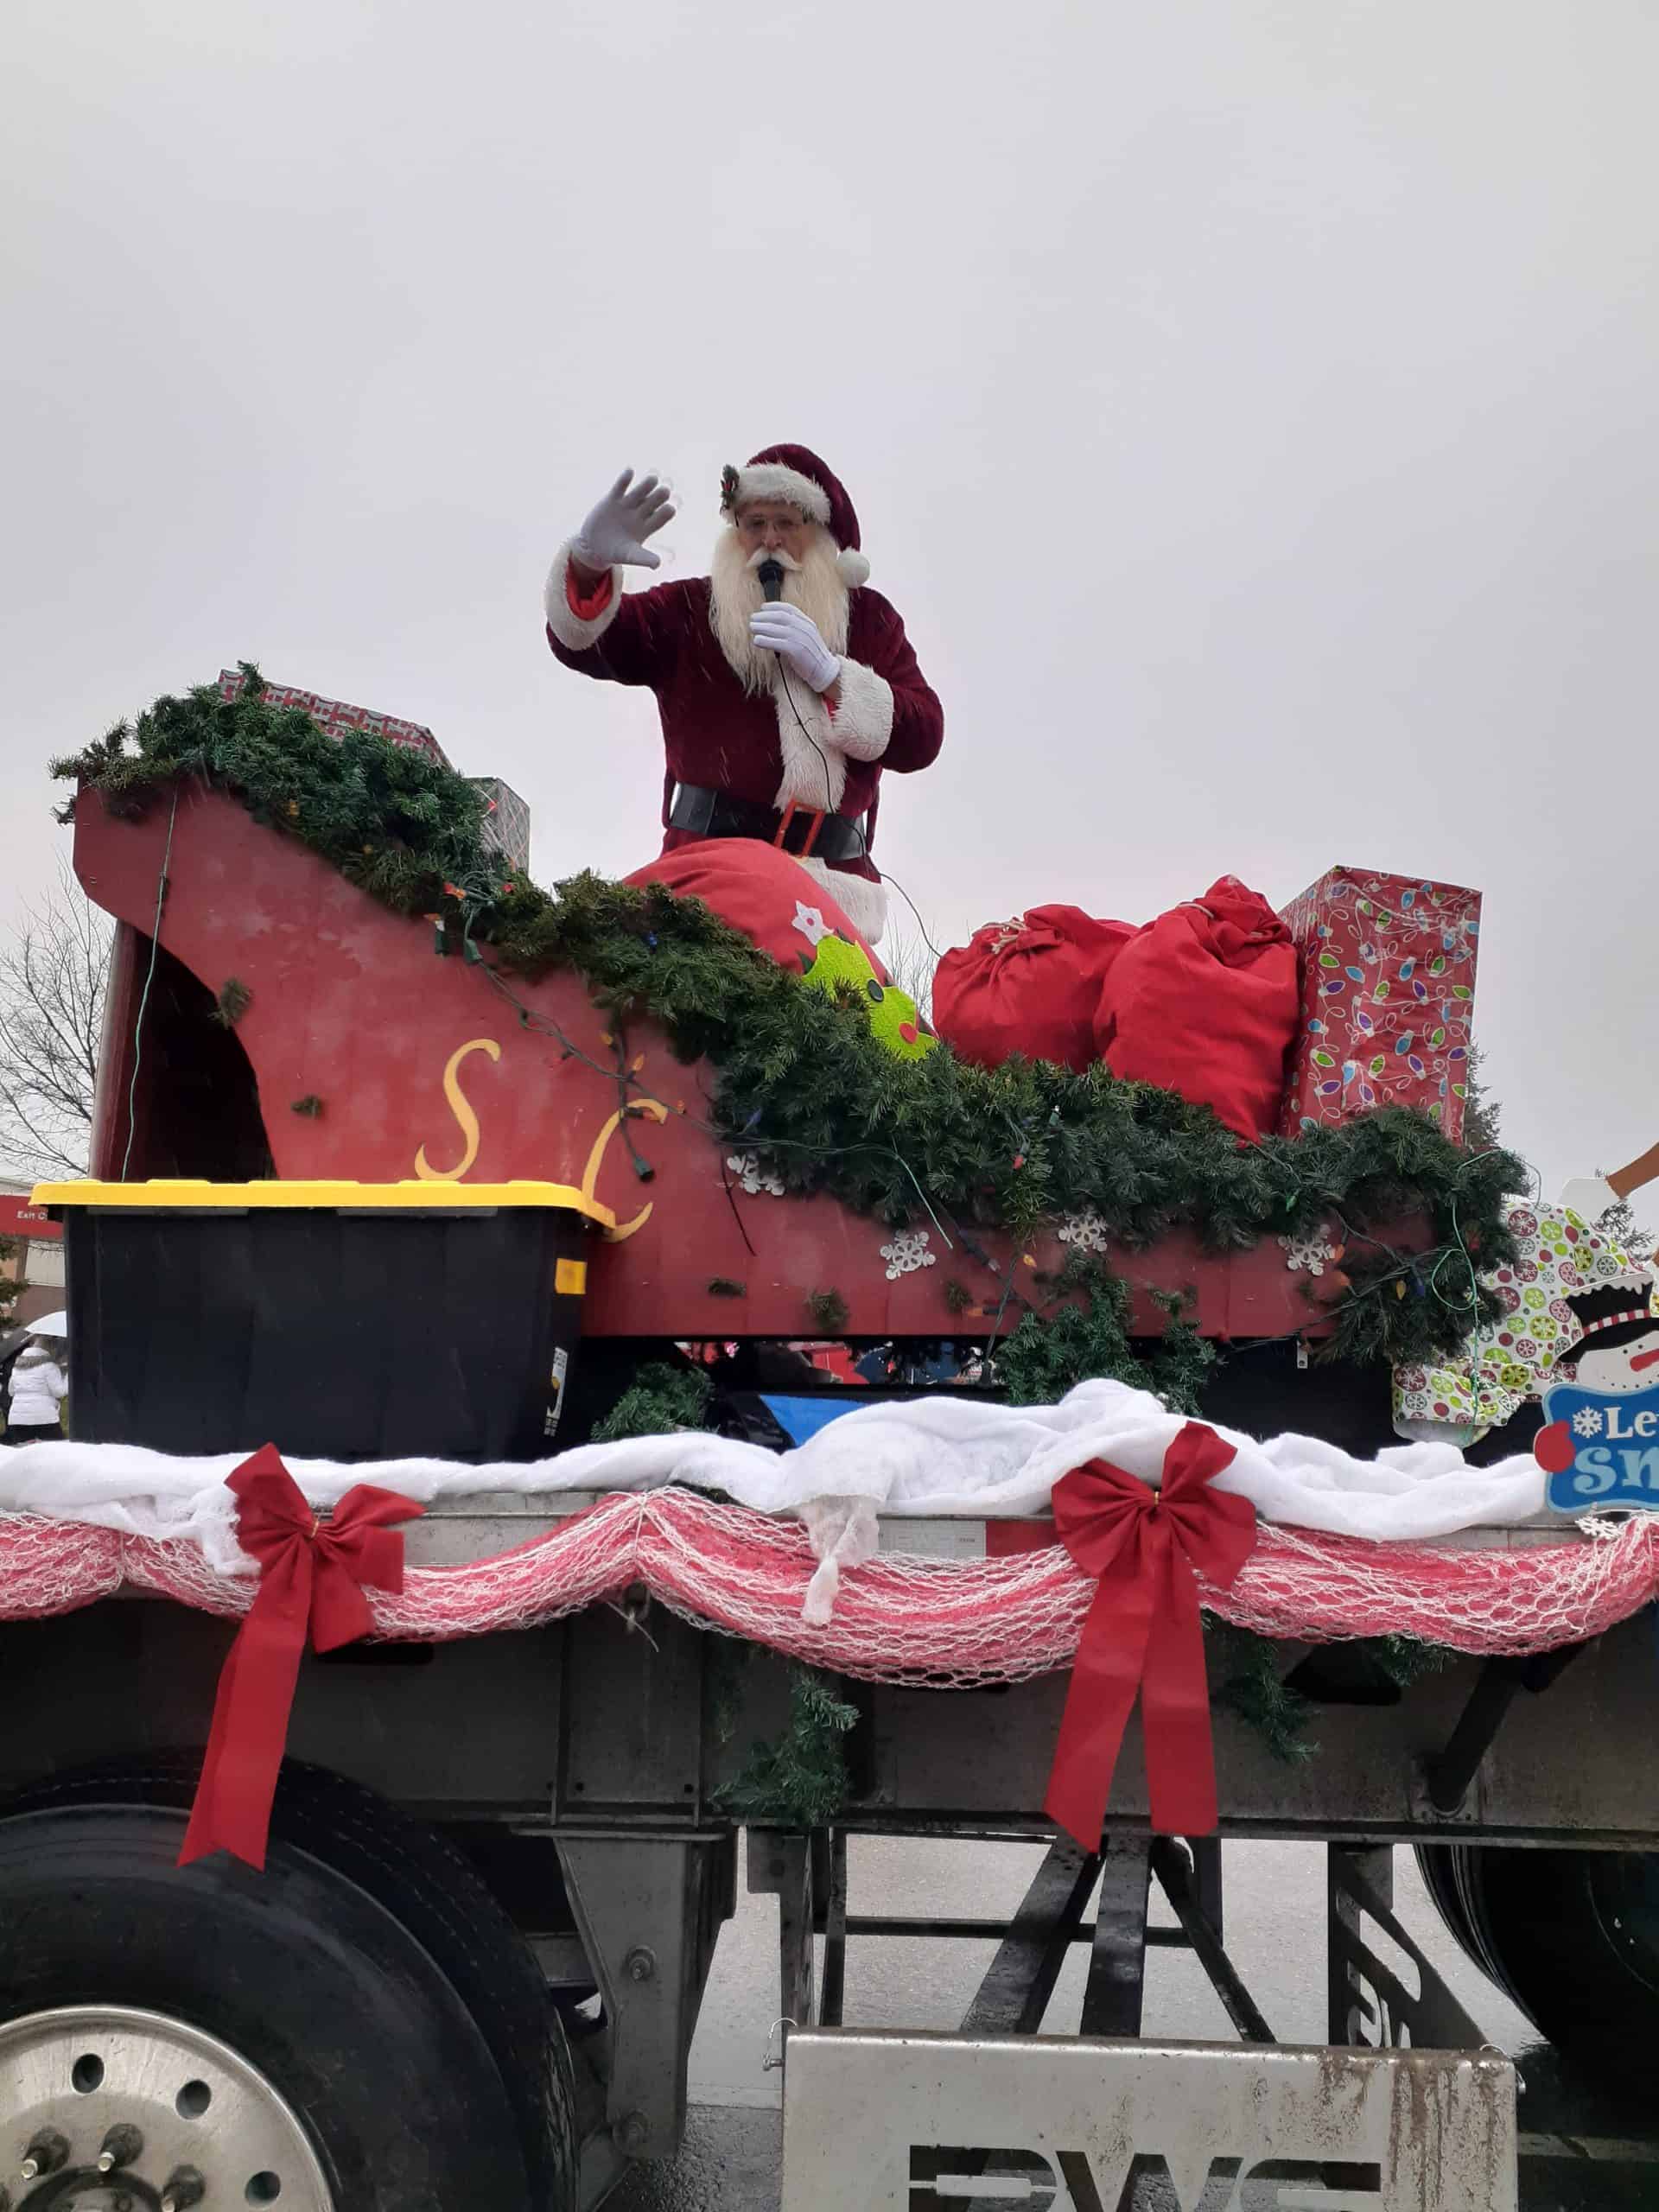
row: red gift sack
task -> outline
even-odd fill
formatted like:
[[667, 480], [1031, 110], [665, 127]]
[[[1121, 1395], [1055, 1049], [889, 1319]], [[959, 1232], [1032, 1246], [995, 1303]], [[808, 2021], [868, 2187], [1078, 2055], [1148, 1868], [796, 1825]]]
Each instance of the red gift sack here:
[[800, 971], [811, 964], [818, 942], [826, 931], [845, 938], [868, 954], [878, 981], [887, 982], [887, 971], [830, 893], [789, 855], [756, 838], [707, 839], [681, 846], [655, 859], [625, 879], [631, 885], [660, 884], [679, 895], [698, 899], [744, 934], [779, 963]]
[[1103, 985], [1117, 955], [1135, 934], [1131, 925], [1091, 918], [1074, 906], [1057, 905], [1030, 910], [1021, 920], [986, 925], [976, 932], [969, 946], [947, 952], [940, 964], [933, 985], [933, 1027], [963, 1058], [985, 1067], [995, 1067], [1016, 1053], [1084, 1071], [1095, 1060], [1094, 1023]]
[[1279, 1120], [1287, 1059], [1299, 1030], [1299, 965], [1291, 935], [1263, 899], [1234, 877], [1225, 875], [1199, 899], [1173, 909], [1143, 928], [1111, 965], [1100, 995], [1094, 1033], [1099, 1055], [1116, 1076], [1173, 1090], [1189, 1100], [1210, 1105], [1224, 1122], [1244, 1137], [1271, 1133]]

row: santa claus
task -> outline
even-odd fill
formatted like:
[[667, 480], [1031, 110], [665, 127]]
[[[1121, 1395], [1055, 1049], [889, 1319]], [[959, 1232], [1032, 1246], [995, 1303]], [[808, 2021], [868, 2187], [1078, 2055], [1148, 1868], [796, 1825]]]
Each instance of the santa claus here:
[[943, 708], [923, 677], [894, 607], [868, 587], [856, 515], [842, 484], [810, 450], [788, 444], [770, 447], [722, 476], [723, 524], [708, 577], [670, 582], [625, 595], [621, 570], [660, 565], [648, 542], [674, 515], [670, 494], [656, 478], [624, 473], [555, 557], [544, 595], [549, 645], [563, 664], [594, 677], [650, 689], [656, 696], [664, 742], [664, 852], [709, 837], [761, 839], [788, 853], [827, 890], [870, 943], [880, 937], [887, 896], [871, 855], [882, 769], [922, 770], [936, 759], [943, 741]]

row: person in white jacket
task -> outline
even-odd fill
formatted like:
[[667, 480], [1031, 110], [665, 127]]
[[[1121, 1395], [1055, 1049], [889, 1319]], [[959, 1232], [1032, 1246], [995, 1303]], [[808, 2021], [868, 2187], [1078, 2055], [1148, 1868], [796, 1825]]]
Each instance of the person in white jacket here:
[[10, 1401], [3, 1443], [13, 1447], [60, 1439], [62, 1433], [59, 1410], [68, 1391], [64, 1369], [47, 1342], [32, 1338], [14, 1363], [10, 1381]]

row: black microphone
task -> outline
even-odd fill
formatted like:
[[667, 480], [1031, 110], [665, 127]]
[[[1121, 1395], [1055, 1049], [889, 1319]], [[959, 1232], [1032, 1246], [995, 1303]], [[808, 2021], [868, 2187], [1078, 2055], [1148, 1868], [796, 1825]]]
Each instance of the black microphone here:
[[781, 599], [785, 572], [782, 563], [776, 559], [769, 557], [758, 564], [756, 573], [761, 584], [765, 599], [769, 602], [778, 601]]

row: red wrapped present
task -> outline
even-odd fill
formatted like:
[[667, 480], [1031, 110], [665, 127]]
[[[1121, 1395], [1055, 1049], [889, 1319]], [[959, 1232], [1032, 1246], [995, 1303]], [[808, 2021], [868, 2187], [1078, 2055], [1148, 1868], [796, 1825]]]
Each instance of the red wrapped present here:
[[[407, 720], [332, 700], [298, 687], [266, 683], [264, 697], [272, 708], [300, 707], [330, 735], [340, 736], [349, 731], [365, 731], [383, 736], [397, 746], [423, 753], [443, 766], [450, 764], [431, 729]], [[219, 694], [227, 702], [238, 696], [247, 681], [239, 670], [219, 671]]]
[[1287, 1135], [1385, 1106], [1413, 1107], [1435, 1119], [1455, 1142], [1461, 1140], [1466, 1102], [1481, 903], [1478, 891], [1348, 867], [1335, 867], [1282, 912], [1299, 950], [1302, 963], [1301, 1033], [1287, 1064], [1287, 1088], [1279, 1128]]

